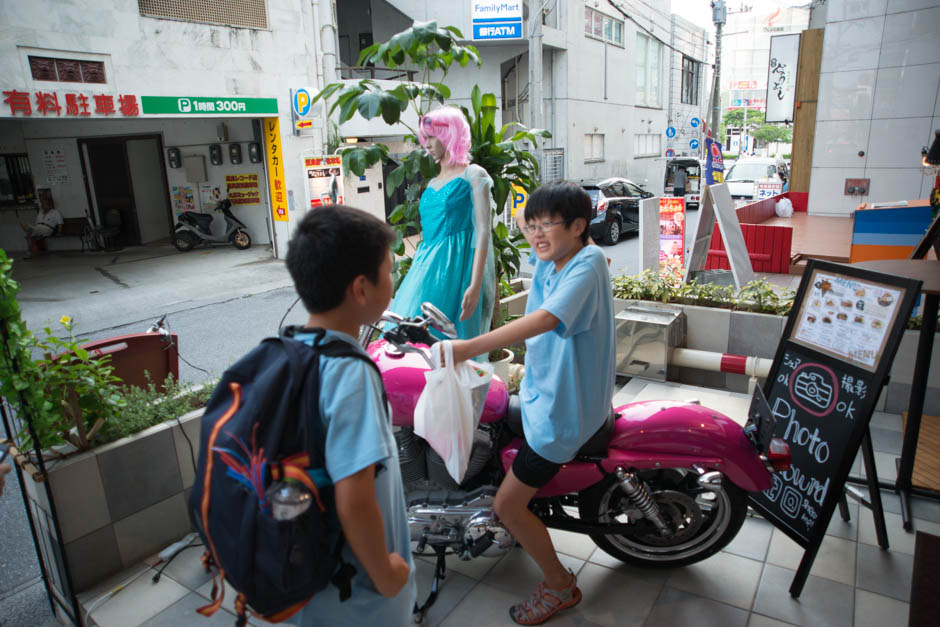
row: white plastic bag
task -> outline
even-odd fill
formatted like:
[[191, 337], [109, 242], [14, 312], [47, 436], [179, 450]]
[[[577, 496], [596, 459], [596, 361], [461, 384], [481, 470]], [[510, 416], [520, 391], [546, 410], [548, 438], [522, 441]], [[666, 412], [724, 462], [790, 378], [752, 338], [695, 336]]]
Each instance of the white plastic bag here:
[[792, 202], [788, 198], [784, 198], [775, 203], [775, 211], [777, 216], [785, 218], [791, 218], [794, 212]]
[[[445, 462], [447, 470], [453, 479], [460, 483], [466, 471], [471, 452], [475, 432], [480, 420], [492, 375], [492, 365], [470, 361], [454, 364], [452, 344], [448, 340], [430, 347], [434, 368], [425, 374], [426, 384], [416, 404], [414, 416], [415, 433], [426, 440]], [[441, 345], [444, 350], [444, 365], [441, 364]]]

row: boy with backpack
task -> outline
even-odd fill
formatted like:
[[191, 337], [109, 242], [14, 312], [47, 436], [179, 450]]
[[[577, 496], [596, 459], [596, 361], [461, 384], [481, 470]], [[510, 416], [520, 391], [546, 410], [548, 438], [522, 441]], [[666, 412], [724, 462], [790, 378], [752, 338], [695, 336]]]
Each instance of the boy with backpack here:
[[[343, 602], [330, 586], [316, 595], [300, 614], [299, 625], [405, 625], [410, 622], [416, 595], [408, 523], [396, 443], [387, 417], [382, 382], [377, 370], [359, 359], [320, 357], [320, 415], [326, 435], [325, 466], [333, 487], [336, 510], [345, 540], [344, 559], [356, 569], [350, 598]], [[366, 355], [355, 339], [361, 326], [375, 322], [387, 308], [393, 292], [391, 245], [395, 235], [388, 226], [363, 211], [335, 205], [310, 211], [298, 226], [290, 242], [286, 264], [309, 316], [306, 327], [295, 332], [294, 339], [310, 344], [339, 340]], [[326, 330], [322, 337], [312, 332], [314, 328]]]
[[460, 361], [526, 340], [525, 375], [520, 389], [525, 440], [498, 491], [494, 505], [497, 515], [542, 570], [544, 578], [531, 598], [510, 608], [510, 616], [517, 624], [532, 625], [543, 623], [559, 611], [579, 604], [581, 597], [574, 573], [564, 568], [556, 554], [546, 526], [526, 507], [536, 492], [553, 478], [563, 464], [573, 459], [580, 448], [604, 425], [610, 413], [615, 375], [615, 345], [613, 303], [606, 258], [599, 248], [588, 244], [588, 227], [591, 217], [591, 200], [585, 191], [573, 182], [545, 184], [531, 195], [523, 212], [516, 217], [533, 251], [535, 270], [524, 317], [476, 338], [453, 341], [454, 361]]

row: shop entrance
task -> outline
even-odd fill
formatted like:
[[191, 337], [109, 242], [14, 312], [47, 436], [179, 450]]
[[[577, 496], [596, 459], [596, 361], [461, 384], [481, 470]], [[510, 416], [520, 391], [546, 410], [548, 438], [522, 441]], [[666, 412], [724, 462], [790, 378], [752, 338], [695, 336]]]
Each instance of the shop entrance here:
[[79, 139], [78, 143], [88, 200], [94, 222], [103, 229], [117, 231], [113, 244], [119, 246], [145, 244], [169, 237], [172, 233], [173, 221], [166, 185], [166, 174], [162, 157], [163, 151], [162, 140], [159, 135], [136, 135], [98, 138]]

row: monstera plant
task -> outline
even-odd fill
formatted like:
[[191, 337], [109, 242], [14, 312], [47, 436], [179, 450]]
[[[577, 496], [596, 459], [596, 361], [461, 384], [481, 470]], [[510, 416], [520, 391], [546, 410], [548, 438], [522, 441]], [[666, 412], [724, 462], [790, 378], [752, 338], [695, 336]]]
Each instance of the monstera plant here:
[[[340, 125], [350, 120], [357, 111], [365, 120], [381, 116], [388, 125], [403, 124], [411, 133], [405, 137], [417, 145], [417, 132], [403, 121], [402, 113], [411, 109], [419, 118], [433, 107], [446, 104], [452, 94], [446, 83], [447, 74], [455, 62], [463, 68], [470, 63], [482, 64], [476, 48], [471, 45], [461, 45], [462, 33], [453, 26], [438, 27], [435, 21], [415, 24], [382, 43], [376, 43], [362, 51], [358, 63], [402, 69], [398, 84], [391, 88], [369, 78], [353, 83], [330, 83], [317, 94], [313, 102], [323, 99], [330, 104], [329, 113]], [[471, 93], [471, 108], [460, 106], [471, 128], [471, 162], [484, 168], [493, 180], [494, 217], [501, 218], [514, 185], [531, 192], [539, 183], [539, 165], [535, 156], [520, 143], [525, 142], [534, 147], [538, 137], [550, 137], [549, 131], [527, 128], [517, 123], [496, 126], [498, 102], [494, 93], [484, 93], [475, 85]], [[394, 250], [400, 258], [396, 266], [397, 282], [401, 281], [410, 266], [410, 258], [405, 257], [404, 235], [420, 231], [418, 203], [426, 181], [437, 175], [439, 167], [425, 150], [417, 148], [404, 156], [398, 166], [387, 176], [386, 193], [390, 196], [401, 186], [405, 185], [405, 201], [395, 207], [389, 218], [398, 235]], [[521, 258], [519, 248], [527, 246], [519, 233], [512, 233], [503, 220], [495, 220], [492, 234], [497, 278], [503, 294], [508, 289], [509, 281], [519, 270]], [[374, 163], [388, 161], [388, 147], [381, 143], [364, 147], [354, 146], [341, 148], [344, 168], [359, 176]], [[420, 77], [415, 82], [404, 79], [413, 75]]]

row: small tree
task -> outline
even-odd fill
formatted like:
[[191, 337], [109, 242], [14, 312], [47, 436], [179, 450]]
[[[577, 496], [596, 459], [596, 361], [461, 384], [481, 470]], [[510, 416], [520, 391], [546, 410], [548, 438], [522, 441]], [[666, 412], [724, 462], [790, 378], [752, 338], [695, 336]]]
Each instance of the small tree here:
[[[451, 93], [445, 82], [447, 73], [455, 62], [464, 67], [470, 63], [482, 64], [475, 46], [458, 44], [463, 34], [455, 27], [438, 27], [435, 21], [417, 22], [410, 28], [395, 35], [386, 42], [374, 44], [360, 53], [359, 65], [372, 64], [408, 70], [400, 74], [399, 84], [388, 90], [376, 81], [365, 79], [355, 84], [333, 83], [324, 87], [313, 99], [333, 100], [327, 115], [338, 111], [338, 124], [349, 121], [357, 111], [367, 120], [381, 116], [388, 125], [402, 123], [411, 133], [405, 137], [417, 145], [417, 131], [402, 121], [401, 114], [410, 108], [421, 118], [432, 106], [445, 104]], [[483, 93], [475, 86], [471, 94], [471, 109], [461, 108], [471, 128], [471, 162], [484, 168], [493, 180], [494, 216], [502, 216], [513, 184], [531, 192], [538, 185], [539, 165], [532, 153], [516, 144], [524, 140], [535, 146], [536, 136], [549, 137], [549, 132], [512, 123], [496, 129], [495, 116], [498, 106], [495, 94]], [[396, 206], [389, 218], [398, 235], [393, 251], [402, 258], [396, 265], [396, 285], [400, 283], [410, 267], [411, 259], [405, 256], [403, 237], [409, 232], [420, 231], [418, 204], [426, 181], [438, 174], [439, 168], [424, 149], [415, 149], [407, 154], [386, 179], [386, 193], [390, 196], [402, 185], [406, 185], [405, 202]], [[520, 259], [519, 248], [525, 245], [520, 234], [512, 235], [503, 222], [496, 222], [492, 233], [497, 280], [503, 291], [508, 288], [508, 281], [519, 271]], [[341, 148], [344, 168], [358, 175], [379, 161], [387, 162], [389, 149], [381, 143], [366, 147], [353, 146]], [[404, 79], [415, 70], [421, 79], [410, 83]]]

